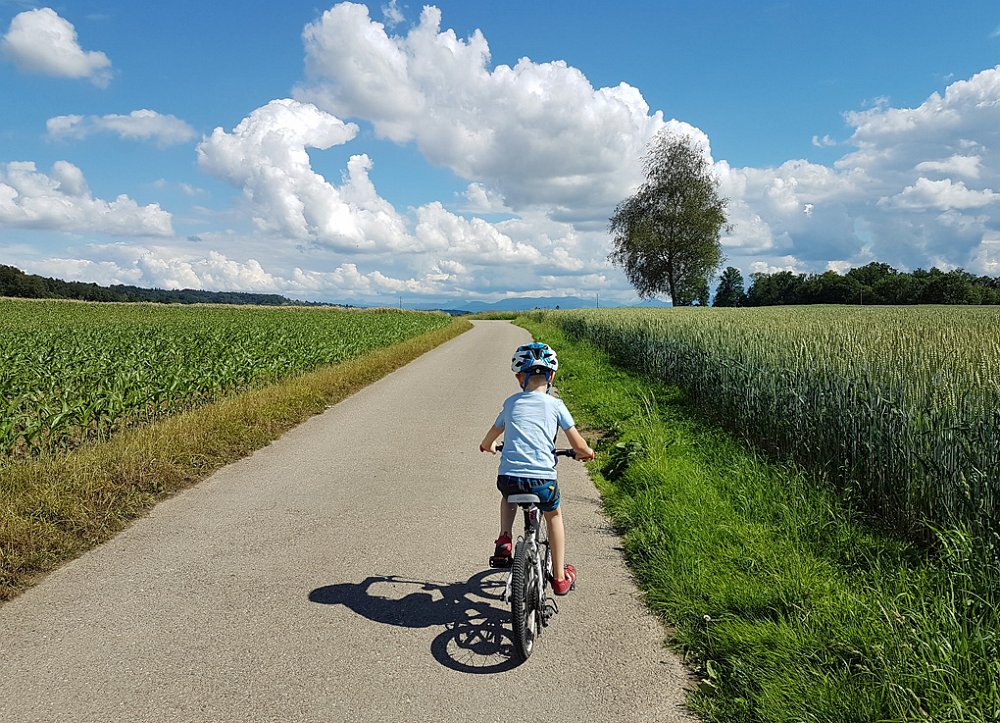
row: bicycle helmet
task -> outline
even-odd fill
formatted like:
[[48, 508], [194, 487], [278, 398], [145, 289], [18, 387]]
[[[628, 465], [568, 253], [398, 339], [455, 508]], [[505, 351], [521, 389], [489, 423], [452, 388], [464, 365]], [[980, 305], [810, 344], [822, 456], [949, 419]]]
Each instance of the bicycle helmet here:
[[555, 372], [558, 367], [558, 361], [555, 351], [545, 343], [534, 342], [520, 346], [515, 350], [512, 360], [512, 371], [516, 373], [537, 371]]

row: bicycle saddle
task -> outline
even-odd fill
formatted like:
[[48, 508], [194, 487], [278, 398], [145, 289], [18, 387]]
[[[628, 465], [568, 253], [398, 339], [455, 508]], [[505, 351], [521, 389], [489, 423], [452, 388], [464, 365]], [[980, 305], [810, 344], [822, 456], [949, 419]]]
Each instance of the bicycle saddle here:
[[536, 495], [532, 494], [515, 494], [506, 496], [506, 502], [513, 504], [536, 504], [540, 502], [540, 498]]

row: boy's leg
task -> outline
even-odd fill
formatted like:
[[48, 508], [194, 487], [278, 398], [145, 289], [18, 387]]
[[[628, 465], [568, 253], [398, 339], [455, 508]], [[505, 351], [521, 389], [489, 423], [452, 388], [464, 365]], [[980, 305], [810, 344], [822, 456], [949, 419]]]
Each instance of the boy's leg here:
[[553, 573], [554, 580], [562, 580], [566, 577], [564, 573], [565, 551], [565, 536], [563, 520], [560, 507], [552, 511], [543, 513], [546, 521], [552, 557]]
[[507, 503], [504, 497], [500, 497], [500, 532], [501, 536], [505, 533], [512, 538], [512, 531], [513, 525], [516, 515], [518, 509], [516, 505]]
[[517, 509], [516, 505], [508, 504], [502, 496], [500, 502], [500, 534], [495, 542], [494, 552], [489, 561], [490, 567], [497, 568], [507, 567], [511, 564], [513, 548], [512, 529]]

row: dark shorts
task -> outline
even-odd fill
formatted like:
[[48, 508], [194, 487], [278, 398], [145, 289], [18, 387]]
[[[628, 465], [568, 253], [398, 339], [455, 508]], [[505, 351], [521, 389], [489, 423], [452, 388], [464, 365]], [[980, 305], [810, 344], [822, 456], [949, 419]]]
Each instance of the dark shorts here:
[[497, 488], [505, 496], [513, 494], [533, 494], [538, 496], [540, 500], [537, 507], [544, 512], [551, 512], [557, 509], [560, 503], [560, 494], [557, 479], [542, 479], [515, 477], [506, 475], [498, 475], [497, 482]]

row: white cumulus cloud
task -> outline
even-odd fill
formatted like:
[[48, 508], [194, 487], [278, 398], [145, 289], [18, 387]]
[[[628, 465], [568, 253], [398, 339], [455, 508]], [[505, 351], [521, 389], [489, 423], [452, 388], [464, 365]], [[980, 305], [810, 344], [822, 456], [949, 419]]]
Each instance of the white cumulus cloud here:
[[70, 162], [58, 161], [53, 166], [51, 174], [40, 173], [33, 162], [10, 162], [0, 168], [0, 225], [79, 232], [89, 231], [128, 236], [148, 235], [161, 236], [172, 234], [171, 216], [156, 204], [141, 206], [124, 194], [111, 201], [95, 198], [91, 195], [81, 170]]
[[[640, 160], [651, 137], [666, 125], [661, 112], [652, 112], [638, 89], [626, 84], [595, 89], [581, 71], [562, 61], [536, 63], [524, 57], [513, 66], [491, 66], [488, 42], [479, 30], [462, 40], [451, 29], [441, 30], [441, 11], [426, 5], [417, 24], [404, 36], [388, 36], [383, 25], [373, 21], [364, 5], [341, 2], [304, 30], [308, 82], [300, 86], [295, 95], [341, 117], [370, 120], [377, 134], [399, 143], [414, 142], [429, 163], [448, 167], [460, 177], [492, 186], [515, 211], [533, 207], [553, 207], [569, 218], [592, 214], [597, 207], [609, 213], [625, 192], [640, 179]], [[708, 138], [692, 126], [674, 123], [706, 144]]]
[[94, 244], [89, 247], [90, 258], [51, 257], [22, 264], [29, 271], [65, 279], [111, 284], [129, 284], [168, 289], [192, 288], [221, 291], [232, 290], [255, 291], [272, 293], [291, 286], [289, 281], [264, 270], [260, 262], [253, 258], [239, 261], [218, 250], [193, 253], [190, 248], [176, 245], [136, 245], [120, 244]]
[[982, 168], [982, 158], [978, 156], [961, 155], [956, 154], [944, 160], [932, 161], [922, 161], [916, 165], [915, 170], [921, 173], [936, 173], [946, 176], [958, 175], [975, 180], [979, 178]]
[[973, 261], [972, 267], [980, 273], [996, 276], [1000, 275], [1000, 232], [992, 231], [983, 235], [979, 246], [973, 250]]
[[[449, 211], [438, 201], [411, 210], [412, 215], [404, 216], [379, 194], [368, 175], [373, 163], [366, 154], [351, 155], [339, 186], [330, 182], [313, 169], [306, 147], [323, 148], [352, 140], [357, 128], [311, 105], [287, 99], [273, 102], [251, 113], [230, 134], [219, 128], [198, 147], [201, 168], [242, 188], [245, 201], [262, 232], [307, 243], [314, 253], [381, 255], [383, 261], [411, 274], [390, 283], [369, 271], [365, 288], [383, 291], [396, 287], [414, 292], [418, 287], [444, 292], [445, 286], [458, 284], [480, 273], [498, 278], [495, 268], [506, 267], [525, 278], [541, 269], [584, 274], [575, 236], [562, 224], [553, 224], [563, 234], [554, 241], [534, 228], [512, 228], [521, 238], [517, 240], [499, 226], [477, 217], [467, 218]], [[309, 283], [332, 282], [328, 271]], [[340, 269], [343, 275], [358, 264]], [[446, 259], [459, 266], [441, 265]], [[486, 203], [491, 197], [481, 189]], [[601, 263], [607, 251], [600, 249]]]
[[104, 52], [96, 51], [84, 51], [79, 44], [75, 27], [49, 7], [21, 12], [14, 17], [7, 32], [0, 41], [0, 51], [22, 71], [69, 78], [86, 78], [99, 87], [106, 87], [111, 80], [111, 62]]
[[388, 202], [378, 196], [368, 176], [372, 161], [363, 153], [351, 158], [343, 184], [337, 187], [312, 169], [307, 148], [325, 149], [348, 142], [357, 134], [357, 126], [346, 123], [312, 105], [282, 98], [255, 110], [229, 133], [219, 127], [198, 146], [198, 161], [202, 169], [243, 189], [244, 197], [252, 212], [256, 224], [261, 230], [286, 235], [296, 239], [316, 241], [343, 250], [369, 251], [396, 247], [406, 236], [404, 222]]
[[526, 243], [516, 242], [493, 225], [480, 218], [467, 219], [449, 212], [437, 201], [417, 209], [416, 235], [421, 249], [426, 251], [447, 253], [449, 257], [460, 260], [472, 259], [483, 265], [518, 264], [532, 264], [542, 261], [542, 255], [536, 247]]
[[22, 264], [28, 272], [69, 281], [80, 281], [105, 285], [120, 284], [137, 285], [143, 282], [142, 270], [135, 268], [126, 268], [113, 261], [96, 261], [91, 259], [52, 257], [40, 262]]
[[462, 195], [466, 209], [475, 213], [502, 213], [510, 211], [500, 194], [480, 183], [471, 183]]
[[406, 294], [410, 299], [414, 296], [431, 296], [442, 293], [443, 287], [439, 278], [432, 274], [413, 275], [406, 278], [389, 275], [379, 270], [362, 271], [355, 263], [344, 263], [331, 272], [306, 271], [300, 268], [295, 268], [290, 281], [292, 290], [307, 293], [328, 292], [335, 288], [341, 298], [351, 301], [391, 297], [394, 302], [396, 295]]
[[398, 5], [398, 0], [391, 0], [388, 4], [381, 7], [384, 19], [387, 27], [392, 28], [403, 22], [405, 18], [402, 11]]
[[895, 196], [881, 199], [878, 203], [909, 209], [933, 209], [940, 210], [977, 208], [994, 203], [1000, 199], [1000, 194], [994, 192], [990, 189], [978, 190], [969, 189], [962, 181], [954, 182], [950, 179], [934, 181], [921, 177], [912, 185], [908, 186]]
[[280, 287], [279, 280], [264, 270], [256, 259], [249, 259], [245, 262], [235, 261], [214, 250], [202, 257], [187, 254], [164, 258], [152, 252], [145, 253], [136, 261], [136, 265], [142, 272], [143, 277], [152, 281], [154, 286], [165, 288], [191, 288], [213, 290], [237, 290], [271, 292]]
[[864, 111], [850, 112], [845, 115], [847, 122], [855, 128], [851, 141], [860, 150], [843, 158], [843, 163], [864, 166], [872, 164], [894, 169], [897, 163], [910, 161], [915, 157], [925, 160], [937, 160], [920, 157], [932, 149], [957, 151], [970, 145], [983, 144], [995, 150], [1000, 131], [996, 122], [1000, 106], [1000, 66], [978, 73], [967, 80], [959, 80], [949, 85], [943, 94], [933, 93], [920, 106], [913, 108], [897, 108], [881, 106]]
[[146, 109], [139, 109], [126, 115], [112, 114], [101, 116], [62, 115], [51, 118], [46, 123], [49, 137], [56, 139], [70, 138], [81, 139], [96, 133], [111, 133], [128, 140], [152, 141], [163, 147], [192, 141], [197, 135], [195, 130], [186, 122], [172, 115], [167, 115]]
[[995, 237], [1000, 227], [1000, 163], [1000, 66], [951, 83], [942, 93], [931, 93], [924, 102], [913, 108], [894, 108], [883, 99], [867, 110], [845, 113], [845, 118], [853, 127], [848, 152], [830, 166], [798, 160], [770, 168], [731, 168], [723, 162], [716, 165], [724, 195], [729, 196], [733, 230], [724, 242], [730, 259], [745, 269], [756, 263], [769, 268], [788, 265], [779, 258], [794, 258], [802, 269], [820, 271], [832, 262], [862, 264], [876, 259], [906, 270], [936, 264], [983, 273], [991, 264], [984, 239]]

